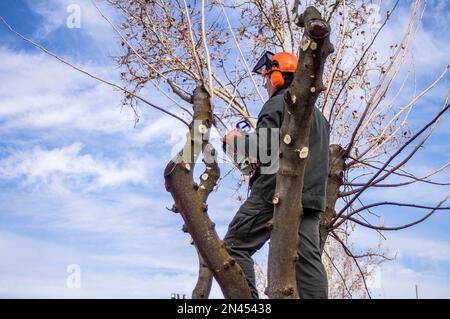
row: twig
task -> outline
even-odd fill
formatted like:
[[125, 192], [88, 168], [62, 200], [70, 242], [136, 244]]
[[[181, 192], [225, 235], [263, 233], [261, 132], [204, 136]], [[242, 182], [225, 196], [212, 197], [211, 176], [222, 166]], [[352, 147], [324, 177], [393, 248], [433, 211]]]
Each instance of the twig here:
[[[166, 81], [170, 81], [165, 75], [161, 73], [152, 65], [144, 58], [137, 51], [131, 43], [124, 37], [120, 31], [112, 22], [101, 10], [96, 3], [96, 0], [91, 0], [93, 5], [99, 13], [108, 23], [115, 31], [121, 38], [123, 42], [127, 44], [127, 45], [136, 55], [137, 57], [153, 71]], [[149, 81], [162, 93], [173, 102], [190, 115], [193, 114], [188, 110], [182, 106], [162, 89], [155, 81], [151, 80]], [[171, 84], [172, 90], [173, 88]]]
[[192, 47], [192, 53], [198, 69], [199, 75], [201, 79], [204, 84], [204, 77], [202, 68], [199, 56], [197, 51], [196, 44], [194, 38], [193, 29], [191, 20], [188, 6], [186, 0], [183, 0], [184, 2], [185, 11], [189, 29], [189, 33]]
[[362, 270], [357, 260], [353, 254], [348, 248], [345, 244], [338, 236], [333, 230], [332, 232], [333, 238], [334, 238], [341, 244], [344, 249], [344, 250], [348, 256], [352, 257], [361, 275], [362, 280], [364, 284], [366, 292], [367, 292], [369, 299], [372, 299], [371, 295], [366, 282], [365, 275]]
[[415, 221], [401, 226], [392, 227], [378, 226], [374, 226], [367, 223], [365, 223], [356, 219], [352, 217], [345, 216], [343, 219], [347, 219], [355, 223], [368, 228], [376, 230], [387, 231], [395, 231], [400, 230], [411, 227], [420, 223], [427, 219], [436, 212], [444, 202], [446, 202], [449, 197], [448, 195], [444, 200], [443, 200], [434, 208], [427, 214], [423, 217], [418, 220]]
[[[363, 188], [344, 206], [334, 219], [331, 224], [333, 224], [344, 212], [372, 183], [383, 171], [397, 155], [398, 155], [411, 143], [426, 130], [431, 126], [436, 124], [444, 113], [450, 108], [450, 104], [447, 104], [434, 118], [421, 129], [413, 136], [389, 158], [377, 173], [376, 172]], [[410, 159], [423, 143], [419, 143], [407, 157], [406, 159], [402, 161], [389, 171], [389, 172], [382, 176], [381, 181], [385, 178], [392, 172], [401, 167], [406, 162]]]
[[125, 88], [90, 73], [72, 64], [39, 44], [28, 38], [23, 35], [10, 26], [4, 18], [0, 15], [0, 20], [5, 24], [10, 31], [14, 33], [25, 41], [49, 55], [70, 67], [96, 80], [113, 87], [126, 93], [132, 96], [150, 106], [178, 120], [184, 124], [189, 127], [188, 123], [180, 117], [170, 112], [163, 108], [158, 106], [139, 96], [130, 91]]
[[348, 76], [345, 82], [344, 82], [335, 99], [330, 110], [328, 121], [330, 122], [331, 120], [331, 116], [332, 116], [335, 105], [337, 102], [339, 97], [342, 92], [355, 71], [358, 67], [362, 61], [369, 50], [372, 46], [379, 34], [386, 24], [393, 12], [396, 8], [399, 2], [399, 0], [397, 0], [392, 10], [388, 13], [386, 18], [385, 20], [378, 30], [365, 50], [357, 63]]
[[346, 283], [346, 281], [344, 277], [343, 276], [340, 271], [335, 264], [333, 260], [326, 251], [325, 249], [324, 251], [323, 251], [328, 258], [333, 267], [336, 271], [340, 277], [347, 292], [351, 299], [353, 299], [352, 295]]
[[[201, 22], [201, 28], [202, 40], [205, 51], [207, 65], [209, 84], [211, 97], [211, 101], [214, 101], [214, 94], [213, 83], [212, 72], [210, 56], [209, 50], [206, 37], [205, 26], [205, 0], [202, 0]], [[214, 107], [213, 103], [211, 107]]]
[[219, 1], [219, 3], [221, 7], [223, 13], [226, 19], [228, 26], [230, 32], [232, 36], [242, 60], [244, 64], [246, 70], [252, 82], [261, 101], [264, 102], [264, 99], [255, 80], [249, 67], [244, 56], [236, 37], [232, 27], [228, 16], [223, 5], [220, 0]]

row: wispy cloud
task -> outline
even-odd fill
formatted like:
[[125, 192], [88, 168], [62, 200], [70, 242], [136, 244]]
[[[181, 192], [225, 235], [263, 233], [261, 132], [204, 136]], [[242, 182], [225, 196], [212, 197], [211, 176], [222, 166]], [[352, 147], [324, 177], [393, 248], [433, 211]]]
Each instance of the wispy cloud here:
[[427, 298], [447, 298], [450, 294], [450, 282], [447, 277], [431, 273], [419, 272], [409, 267], [406, 267], [398, 263], [390, 263], [383, 266], [382, 265], [380, 278], [381, 280], [381, 288], [372, 291], [372, 296], [382, 298], [405, 298], [412, 299], [416, 298], [416, 284], [418, 288], [418, 296], [420, 299]]
[[[165, 116], [144, 107], [140, 108], [140, 121], [135, 129], [133, 111], [121, 105], [121, 93], [81, 75], [45, 55], [10, 49], [0, 46], [0, 63], [0, 133], [2, 137], [0, 148], [0, 261], [0, 295], [4, 297], [62, 297], [66, 298], [141, 297], [166, 298], [173, 292], [190, 294], [196, 279], [197, 257], [194, 249], [189, 243], [189, 236], [180, 231], [182, 223], [180, 216], [167, 211], [165, 207], [171, 205], [172, 200], [165, 190], [162, 172], [174, 146], [184, 139], [186, 128]], [[381, 273], [391, 296], [409, 296], [410, 286], [417, 281], [426, 296], [444, 296], [450, 293], [442, 283], [448, 282], [448, 277], [421, 272], [402, 263], [405, 259], [413, 257], [428, 262], [428, 266], [447, 264], [450, 260], [447, 242], [414, 238], [414, 232], [402, 237], [396, 237], [389, 241], [388, 249], [399, 254], [399, 262]], [[98, 46], [115, 49], [114, 34], [88, 1], [28, 1], [34, 13], [44, 19], [33, 31], [39, 40], [57, 37], [60, 30], [66, 31], [67, 5], [75, 3], [81, 6], [83, 18], [79, 38], [87, 36]], [[223, 181], [221, 189], [209, 198], [210, 216], [216, 221], [219, 232], [222, 236], [239, 205], [233, 197], [237, 179]], [[100, 63], [91, 61], [91, 55], [77, 56], [86, 44], [83, 38], [76, 50], [67, 56], [94, 73], [120, 82], [110, 60]], [[67, 289], [67, 264], [79, 264], [82, 271], [82, 289]], [[428, 27], [420, 37], [427, 50], [444, 51], [446, 43], [435, 43], [436, 37], [428, 38]], [[158, 105], [174, 109], [173, 105], [150, 87], [142, 93]], [[436, 52], [419, 61], [421, 65], [443, 59], [442, 52]], [[364, 234], [355, 238], [360, 245], [374, 243]], [[397, 33], [405, 19], [396, 22], [387, 36]], [[257, 260], [265, 260], [268, 251], [265, 247], [257, 256]], [[212, 296], [221, 297], [220, 289], [215, 283]], [[223, 175], [232, 167], [226, 164], [221, 166]], [[409, 194], [378, 194], [385, 195], [413, 197]], [[420, 188], [420, 192], [434, 192], [428, 188]], [[414, 197], [422, 196], [415, 187]], [[402, 284], [391, 287], [396, 280]], [[60, 42], [67, 44], [63, 37]]]
[[[92, 39], [95, 39], [95, 45], [99, 48], [106, 44], [111, 45], [111, 41], [114, 36], [114, 31], [110, 26], [101, 16], [92, 4], [90, 0], [44, 0], [33, 1], [27, 0], [27, 4], [35, 14], [41, 17], [43, 21], [35, 30], [34, 36], [43, 40], [49, 37], [56, 31], [61, 30], [69, 31], [67, 24], [68, 19], [73, 12], [73, 8], [76, 8], [80, 18], [80, 29], [75, 29]], [[116, 17], [116, 11], [111, 10], [111, 7], [106, 5], [103, 1], [96, 1], [102, 11], [112, 18]]]
[[[108, 255], [107, 253], [93, 252], [68, 244], [51, 243], [46, 241], [12, 234], [0, 230], [0, 257], [3, 261], [0, 265], [0, 297], [46, 298], [169, 298], [171, 292], [190, 294], [190, 290], [195, 282], [196, 268], [190, 259], [184, 262], [174, 263], [159, 256], [149, 254], [145, 255], [120, 254]], [[81, 289], [69, 289], [65, 283], [69, 275], [66, 268], [71, 264], [76, 264], [80, 266], [81, 272]]]
[[37, 147], [30, 150], [16, 152], [0, 161], [0, 178], [9, 179], [19, 179], [24, 181], [25, 186], [44, 185], [57, 192], [61, 189], [69, 188], [87, 191], [97, 191], [106, 187], [115, 187], [128, 184], [144, 185], [148, 183], [151, 171], [151, 165], [158, 162], [154, 157], [138, 158], [134, 155], [126, 156], [112, 160], [99, 156], [95, 158], [89, 154], [82, 154], [83, 145], [79, 143], [75, 143], [65, 147], [48, 150]]

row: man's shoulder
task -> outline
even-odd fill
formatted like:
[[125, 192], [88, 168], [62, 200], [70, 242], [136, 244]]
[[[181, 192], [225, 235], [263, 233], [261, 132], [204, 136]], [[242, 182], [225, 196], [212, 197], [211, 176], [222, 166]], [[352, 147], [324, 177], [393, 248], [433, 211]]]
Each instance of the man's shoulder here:
[[283, 99], [284, 94], [283, 92], [279, 92], [281, 93], [275, 95], [268, 99], [264, 105], [263, 106], [260, 112], [259, 117], [263, 115], [268, 114], [275, 112], [281, 112], [283, 111], [284, 103], [284, 97]]
[[314, 107], [314, 115], [316, 122], [320, 123], [323, 126], [328, 130], [330, 129], [330, 126], [328, 121], [321, 110], [315, 106]]

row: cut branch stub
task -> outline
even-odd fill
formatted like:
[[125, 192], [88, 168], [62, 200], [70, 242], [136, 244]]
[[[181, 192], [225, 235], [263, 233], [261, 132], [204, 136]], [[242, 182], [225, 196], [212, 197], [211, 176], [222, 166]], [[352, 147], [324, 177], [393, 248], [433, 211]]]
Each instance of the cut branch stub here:
[[298, 16], [296, 20], [296, 24], [300, 27], [304, 28], [306, 34], [312, 38], [317, 40], [326, 38], [330, 33], [330, 25], [324, 20], [322, 18], [319, 11], [313, 7], [308, 7], [305, 12]]
[[291, 144], [292, 139], [290, 135], [288, 134], [286, 134], [283, 139], [283, 142], [288, 145]]
[[270, 220], [266, 223], [266, 226], [269, 230], [270, 232], [273, 228], [273, 221], [272, 219]]
[[202, 134], [206, 134], [208, 131], [208, 129], [206, 125], [202, 124], [201, 123], [198, 127], [198, 131]]
[[290, 91], [286, 91], [286, 94], [284, 96], [285, 103], [291, 106], [291, 105], [295, 104], [296, 100], [296, 96], [291, 94], [291, 92]]
[[273, 197], [272, 202], [275, 206], [276, 205], [280, 202], [279, 195], [277, 194]]
[[303, 147], [299, 152], [299, 156], [302, 160], [303, 159], [307, 158], [309, 151], [308, 147]]

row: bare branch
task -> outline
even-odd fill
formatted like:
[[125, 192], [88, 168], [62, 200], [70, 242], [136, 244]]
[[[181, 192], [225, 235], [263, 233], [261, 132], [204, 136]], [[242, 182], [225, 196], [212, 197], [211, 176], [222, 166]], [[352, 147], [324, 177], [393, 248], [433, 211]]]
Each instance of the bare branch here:
[[448, 200], [449, 196], [448, 196], [443, 200], [427, 214], [423, 217], [418, 220], [415, 221], [401, 226], [392, 227], [380, 226], [376, 226], [365, 223], [355, 218], [351, 217], [342, 217], [349, 220], [355, 223], [368, 228], [376, 230], [387, 231], [395, 231], [405, 229], [416, 225], [426, 220], [438, 210], [442, 204]]
[[128, 94], [133, 96], [137, 99], [154, 108], [178, 120], [187, 126], [190, 126], [185, 120], [175, 114], [168, 111], [164, 108], [158, 106], [145, 99], [140, 96], [136, 95], [132, 92], [123, 87], [92, 74], [74, 65], [37, 43], [18, 32], [8, 24], [6, 20], [0, 15], [0, 20], [5, 24], [10, 31], [14, 33], [25, 41], [49, 55], [53, 57], [61, 62], [66, 65], [74, 69], [79, 72], [84, 74], [96, 80], [113, 87]]
[[361, 275], [366, 291], [370, 300], [371, 298], [372, 300], [371, 295], [366, 282], [365, 275], [362, 270], [357, 259], [353, 254], [348, 248], [345, 244], [333, 230], [332, 234], [334, 239], [335, 239], [341, 244], [344, 249], [344, 250], [348, 256], [352, 257]]
[[[384, 164], [379, 171], [372, 176], [365, 186], [363, 186], [359, 192], [344, 206], [334, 219], [332, 223], [334, 223], [345, 211], [372, 183], [383, 171], [397, 155], [398, 155], [411, 143], [419, 136], [431, 126], [438, 122], [441, 117], [449, 108], [450, 104], [447, 104], [434, 118], [421, 129], [413, 136], [388, 159]], [[404, 163], [410, 159], [423, 143], [419, 143], [407, 157], [384, 175], [383, 175], [381, 180], [385, 179], [390, 173], [401, 167]]]
[[352, 76], [354, 72], [360, 64], [371, 47], [391, 16], [393, 12], [396, 8], [399, 2], [399, 0], [397, 0], [393, 7], [391, 11], [389, 11], [383, 23], [380, 27], [376, 34], [374, 36], [369, 44], [366, 48], [361, 57], [357, 63], [348, 76], [347, 79], [342, 86], [337, 95], [331, 107], [329, 116], [328, 121], [330, 122], [334, 107], [339, 97], [347, 84], [349, 80]]

